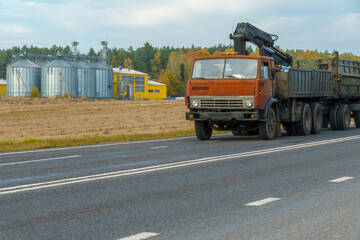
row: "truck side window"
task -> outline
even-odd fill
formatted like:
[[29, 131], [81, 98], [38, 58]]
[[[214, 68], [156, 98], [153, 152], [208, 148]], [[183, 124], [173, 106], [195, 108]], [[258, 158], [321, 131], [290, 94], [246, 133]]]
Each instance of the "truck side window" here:
[[261, 78], [266, 79], [270, 78], [269, 77], [268, 63], [262, 63], [261, 66]]

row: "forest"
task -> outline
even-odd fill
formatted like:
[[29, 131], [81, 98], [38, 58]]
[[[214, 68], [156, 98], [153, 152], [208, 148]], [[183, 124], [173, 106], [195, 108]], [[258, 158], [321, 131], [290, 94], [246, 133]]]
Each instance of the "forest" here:
[[[233, 46], [220, 44], [216, 46], [208, 47], [198, 47], [194, 46], [188, 47], [176, 48], [168, 46], [159, 48], [153, 47], [150, 43], [146, 42], [143, 46], [136, 49], [129, 47], [128, 49], [112, 47], [109, 51], [108, 58], [109, 64], [113, 67], [118, 67], [129, 68], [149, 74], [152, 80], [167, 84], [167, 96], [184, 96], [186, 89], [186, 82], [179, 81], [180, 63], [184, 63], [185, 67], [185, 79], [188, 79], [191, 65], [193, 58], [199, 56], [204, 56], [217, 55], [223, 52], [233, 52]], [[49, 55], [54, 55], [58, 53], [65, 54], [70, 54], [72, 49], [68, 46], [65, 47], [54, 45], [50, 48], [41, 48], [33, 46], [29, 47], [25, 45], [22, 47], [13, 47], [9, 49], [0, 49], [0, 79], [6, 79], [6, 66], [12, 62], [14, 55], [22, 53]], [[323, 52], [316, 50], [287, 50], [281, 50], [293, 56], [294, 61], [304, 59], [317, 59], [330, 58], [334, 57], [334, 51], [330, 52], [326, 50]], [[358, 61], [360, 61], [360, 57], [351, 53], [340, 53], [340, 58]], [[247, 49], [250, 55], [259, 55], [258, 48], [254, 49], [249, 45]], [[85, 55], [96, 56], [100, 56], [100, 51], [96, 52], [92, 47]]]

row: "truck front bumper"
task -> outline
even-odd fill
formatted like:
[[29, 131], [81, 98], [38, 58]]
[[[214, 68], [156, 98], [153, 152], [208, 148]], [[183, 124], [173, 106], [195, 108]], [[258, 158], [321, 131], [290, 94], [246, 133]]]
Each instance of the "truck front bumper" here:
[[223, 112], [199, 112], [191, 111], [190, 109], [190, 112], [186, 112], [186, 120], [207, 121], [209, 120], [214, 121], [228, 122], [233, 121], [264, 121], [264, 120], [260, 111], [261, 110], [245, 111]]

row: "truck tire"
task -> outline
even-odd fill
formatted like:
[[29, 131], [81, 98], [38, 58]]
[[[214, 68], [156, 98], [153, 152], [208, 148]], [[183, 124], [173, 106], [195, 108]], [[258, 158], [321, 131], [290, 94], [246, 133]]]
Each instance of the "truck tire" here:
[[297, 136], [296, 125], [295, 123], [285, 123], [284, 125], [289, 136]]
[[234, 136], [241, 136], [242, 134], [242, 132], [238, 130], [233, 130], [232, 133]]
[[337, 114], [339, 106], [340, 105], [333, 105], [330, 110], [329, 115], [330, 126], [332, 130], [338, 130], [337, 123]]
[[322, 113], [321, 106], [319, 103], [315, 102], [314, 102], [310, 105], [312, 116], [312, 124], [311, 133], [314, 134], [319, 134], [321, 130], [323, 122], [323, 118]]
[[349, 106], [346, 104], [341, 104], [339, 106], [336, 116], [337, 114], [337, 129], [340, 130], [347, 130], [349, 129], [350, 121], [351, 120]]
[[301, 117], [300, 121], [296, 122], [296, 126], [297, 134], [300, 135], [308, 135], [311, 133], [312, 125], [312, 120], [311, 109], [308, 103], [303, 103], [301, 111]]
[[199, 140], [209, 140], [212, 134], [212, 129], [209, 124], [208, 121], [195, 121], [195, 129], [196, 135]]
[[360, 128], [360, 111], [354, 111], [353, 114], [354, 116], [354, 120], [356, 128]]
[[263, 122], [264, 121], [259, 122], [259, 132], [263, 140], [270, 140], [274, 138], [275, 137], [276, 129], [277, 118], [274, 110], [273, 107], [270, 107], [267, 120]]

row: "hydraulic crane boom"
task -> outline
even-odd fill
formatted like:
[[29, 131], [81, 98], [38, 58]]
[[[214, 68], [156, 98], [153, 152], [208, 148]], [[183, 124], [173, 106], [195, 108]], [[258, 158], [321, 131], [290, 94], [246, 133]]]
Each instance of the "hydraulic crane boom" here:
[[261, 56], [269, 56], [274, 58], [276, 65], [292, 66], [292, 57], [287, 54], [282, 52], [274, 47], [274, 43], [278, 38], [278, 36], [273, 34], [269, 34], [261, 30], [249, 23], [238, 23], [238, 24], [233, 34], [230, 35], [230, 39], [234, 39], [234, 44], [235, 52], [237, 52], [241, 55], [247, 55], [246, 46], [246, 42], [248, 41], [254, 44], [259, 47], [259, 51]]

